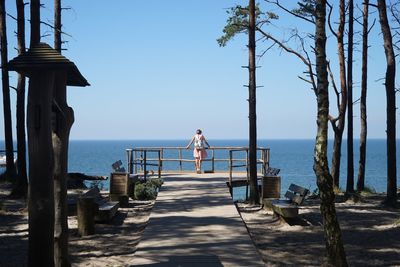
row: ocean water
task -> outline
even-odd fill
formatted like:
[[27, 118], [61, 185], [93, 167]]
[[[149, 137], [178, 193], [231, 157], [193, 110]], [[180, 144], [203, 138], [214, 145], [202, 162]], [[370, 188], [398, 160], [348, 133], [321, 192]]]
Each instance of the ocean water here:
[[[69, 172], [81, 172], [94, 175], [109, 175], [111, 171], [111, 164], [117, 160], [121, 159], [126, 168], [126, 149], [136, 147], [180, 146], [181, 147], [186, 145], [189, 140], [135, 140], [131, 141], [70, 141], [69, 166]], [[317, 188], [315, 175], [313, 169], [313, 158], [314, 140], [258, 140], [258, 147], [270, 147], [270, 166], [281, 169], [281, 185], [282, 191], [285, 191], [292, 182], [313, 190]], [[374, 189], [378, 192], [386, 192], [386, 141], [383, 139], [367, 140], [366, 185]], [[346, 145], [344, 141], [342, 151], [340, 187], [345, 189], [346, 185], [346, 170], [347, 162]], [[245, 140], [209, 140], [211, 146], [245, 146], [249, 143]], [[355, 140], [354, 149], [355, 185], [357, 180], [359, 155], [358, 146], [358, 140]], [[164, 169], [178, 169], [178, 163], [164, 163]], [[215, 158], [228, 158], [228, 154], [223, 151], [216, 151]], [[219, 170], [227, 170], [227, 163], [216, 163], [215, 169]], [[167, 151], [164, 156], [178, 158], [177, 151]], [[192, 159], [192, 150], [183, 150], [183, 157]], [[185, 170], [193, 170], [193, 163], [187, 163], [182, 165]], [[332, 141], [329, 141], [329, 162], [331, 161]], [[202, 169], [211, 169], [210, 162], [205, 162]], [[399, 159], [400, 140], [398, 140], [397, 145]], [[237, 157], [244, 157], [244, 154], [238, 153]], [[148, 157], [155, 157], [154, 153]], [[397, 166], [398, 170], [400, 166], [398, 162]], [[108, 187], [107, 181], [104, 186]]]
[[[117, 160], [122, 160], [124, 167], [127, 167], [126, 152], [126, 148], [143, 147], [157, 147], [162, 146], [177, 147], [183, 147], [187, 145], [188, 140], [134, 140], [130, 141], [126, 140], [120, 141], [85, 141], [71, 140], [69, 148], [69, 172], [81, 172], [90, 175], [103, 175], [108, 176], [112, 170], [111, 164]], [[270, 166], [281, 169], [281, 190], [285, 192], [291, 183], [295, 183], [311, 190], [317, 189], [316, 180], [313, 170], [313, 158], [314, 140], [258, 140], [258, 147], [270, 147]], [[386, 141], [383, 139], [375, 139], [373, 140], [368, 140], [367, 147], [366, 178], [366, 185], [374, 189], [378, 192], [386, 192]], [[247, 146], [247, 140], [208, 140], [212, 146]], [[342, 163], [340, 183], [341, 188], [345, 189], [346, 179], [346, 169], [347, 163], [346, 146], [345, 141], [342, 148]], [[355, 185], [357, 180], [359, 153], [358, 148], [358, 141], [355, 140], [354, 149]], [[164, 163], [164, 169], [178, 169], [178, 163]], [[171, 157], [178, 158], [178, 153], [175, 151], [165, 151], [164, 157]], [[227, 163], [216, 163], [215, 169], [219, 170], [227, 170]], [[228, 154], [218, 150], [215, 155], [216, 158], [228, 158]], [[183, 150], [183, 157], [192, 159], [192, 150]], [[187, 163], [182, 165], [185, 170], [193, 170], [193, 163]], [[204, 162], [203, 169], [211, 169], [210, 162]], [[398, 139], [397, 143], [398, 151], [397, 156], [399, 159], [400, 142]], [[329, 143], [329, 157], [331, 154], [331, 150], [332, 140]], [[4, 142], [0, 142], [0, 149], [4, 148]], [[104, 188], [108, 188], [108, 181], [103, 184]], [[155, 157], [154, 153], [148, 157]], [[237, 156], [244, 157], [244, 154]], [[399, 163], [397, 167], [399, 170]]]

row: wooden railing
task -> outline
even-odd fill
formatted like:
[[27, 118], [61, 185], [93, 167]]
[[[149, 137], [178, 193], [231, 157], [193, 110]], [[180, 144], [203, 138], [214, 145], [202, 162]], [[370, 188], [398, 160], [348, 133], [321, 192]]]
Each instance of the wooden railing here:
[[[195, 161], [191, 153], [183, 152], [187, 151], [186, 147], [138, 147], [126, 149], [128, 170], [129, 173], [142, 173], [146, 177], [148, 172], [149, 166], [156, 167], [159, 178], [161, 176], [162, 171], [184, 171], [183, 163], [191, 162]], [[211, 169], [204, 171], [212, 173], [216, 171], [225, 171], [229, 172], [229, 181], [231, 184], [232, 178], [232, 174], [235, 168], [244, 168], [248, 179], [248, 147], [212, 147], [207, 148], [209, 156], [202, 162], [211, 162]], [[264, 174], [266, 169], [269, 167], [270, 152], [269, 148], [258, 147], [257, 150], [257, 165], [261, 167], [257, 168], [261, 174]], [[178, 162], [178, 170], [168, 170], [164, 168], [166, 162]], [[228, 158], [218, 158], [216, 151], [227, 151]], [[226, 168], [222, 169], [216, 169], [216, 162], [227, 162]], [[168, 157], [167, 151], [175, 151], [174, 154], [178, 157]], [[244, 157], [237, 158], [238, 154], [245, 155]]]

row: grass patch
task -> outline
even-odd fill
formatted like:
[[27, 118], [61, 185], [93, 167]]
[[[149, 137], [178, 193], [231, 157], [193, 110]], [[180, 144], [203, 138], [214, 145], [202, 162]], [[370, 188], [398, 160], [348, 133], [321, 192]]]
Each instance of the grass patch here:
[[373, 194], [376, 194], [377, 193], [375, 189], [376, 188], [374, 188], [371, 186], [366, 186], [363, 188], [365, 189], [360, 192], [359, 193], [363, 196], [369, 196]]

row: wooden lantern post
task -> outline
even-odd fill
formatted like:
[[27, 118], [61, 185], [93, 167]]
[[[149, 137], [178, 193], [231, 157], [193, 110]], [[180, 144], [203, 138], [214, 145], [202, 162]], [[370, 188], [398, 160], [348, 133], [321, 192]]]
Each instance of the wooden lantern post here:
[[54, 165], [52, 135], [52, 130], [57, 121], [52, 121], [52, 112], [54, 109], [54, 97], [53, 93], [55, 84], [64, 83], [64, 89], [67, 84], [83, 86], [89, 85], [85, 79], [80, 73], [74, 63], [70, 61], [48, 45], [44, 43], [38, 43], [30, 48], [27, 52], [23, 53], [9, 62], [9, 69], [16, 71], [29, 77], [28, 101], [27, 114], [28, 144], [29, 168], [29, 203], [28, 207], [29, 215], [29, 249], [28, 254], [29, 266], [54, 266]]

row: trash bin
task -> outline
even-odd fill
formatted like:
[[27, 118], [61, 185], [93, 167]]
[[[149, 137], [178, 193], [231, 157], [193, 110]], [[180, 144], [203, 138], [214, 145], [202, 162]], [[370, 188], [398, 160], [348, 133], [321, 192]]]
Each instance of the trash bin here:
[[279, 176], [263, 176], [262, 181], [262, 193], [261, 195], [262, 199], [269, 198], [280, 198], [281, 186], [281, 177]]

